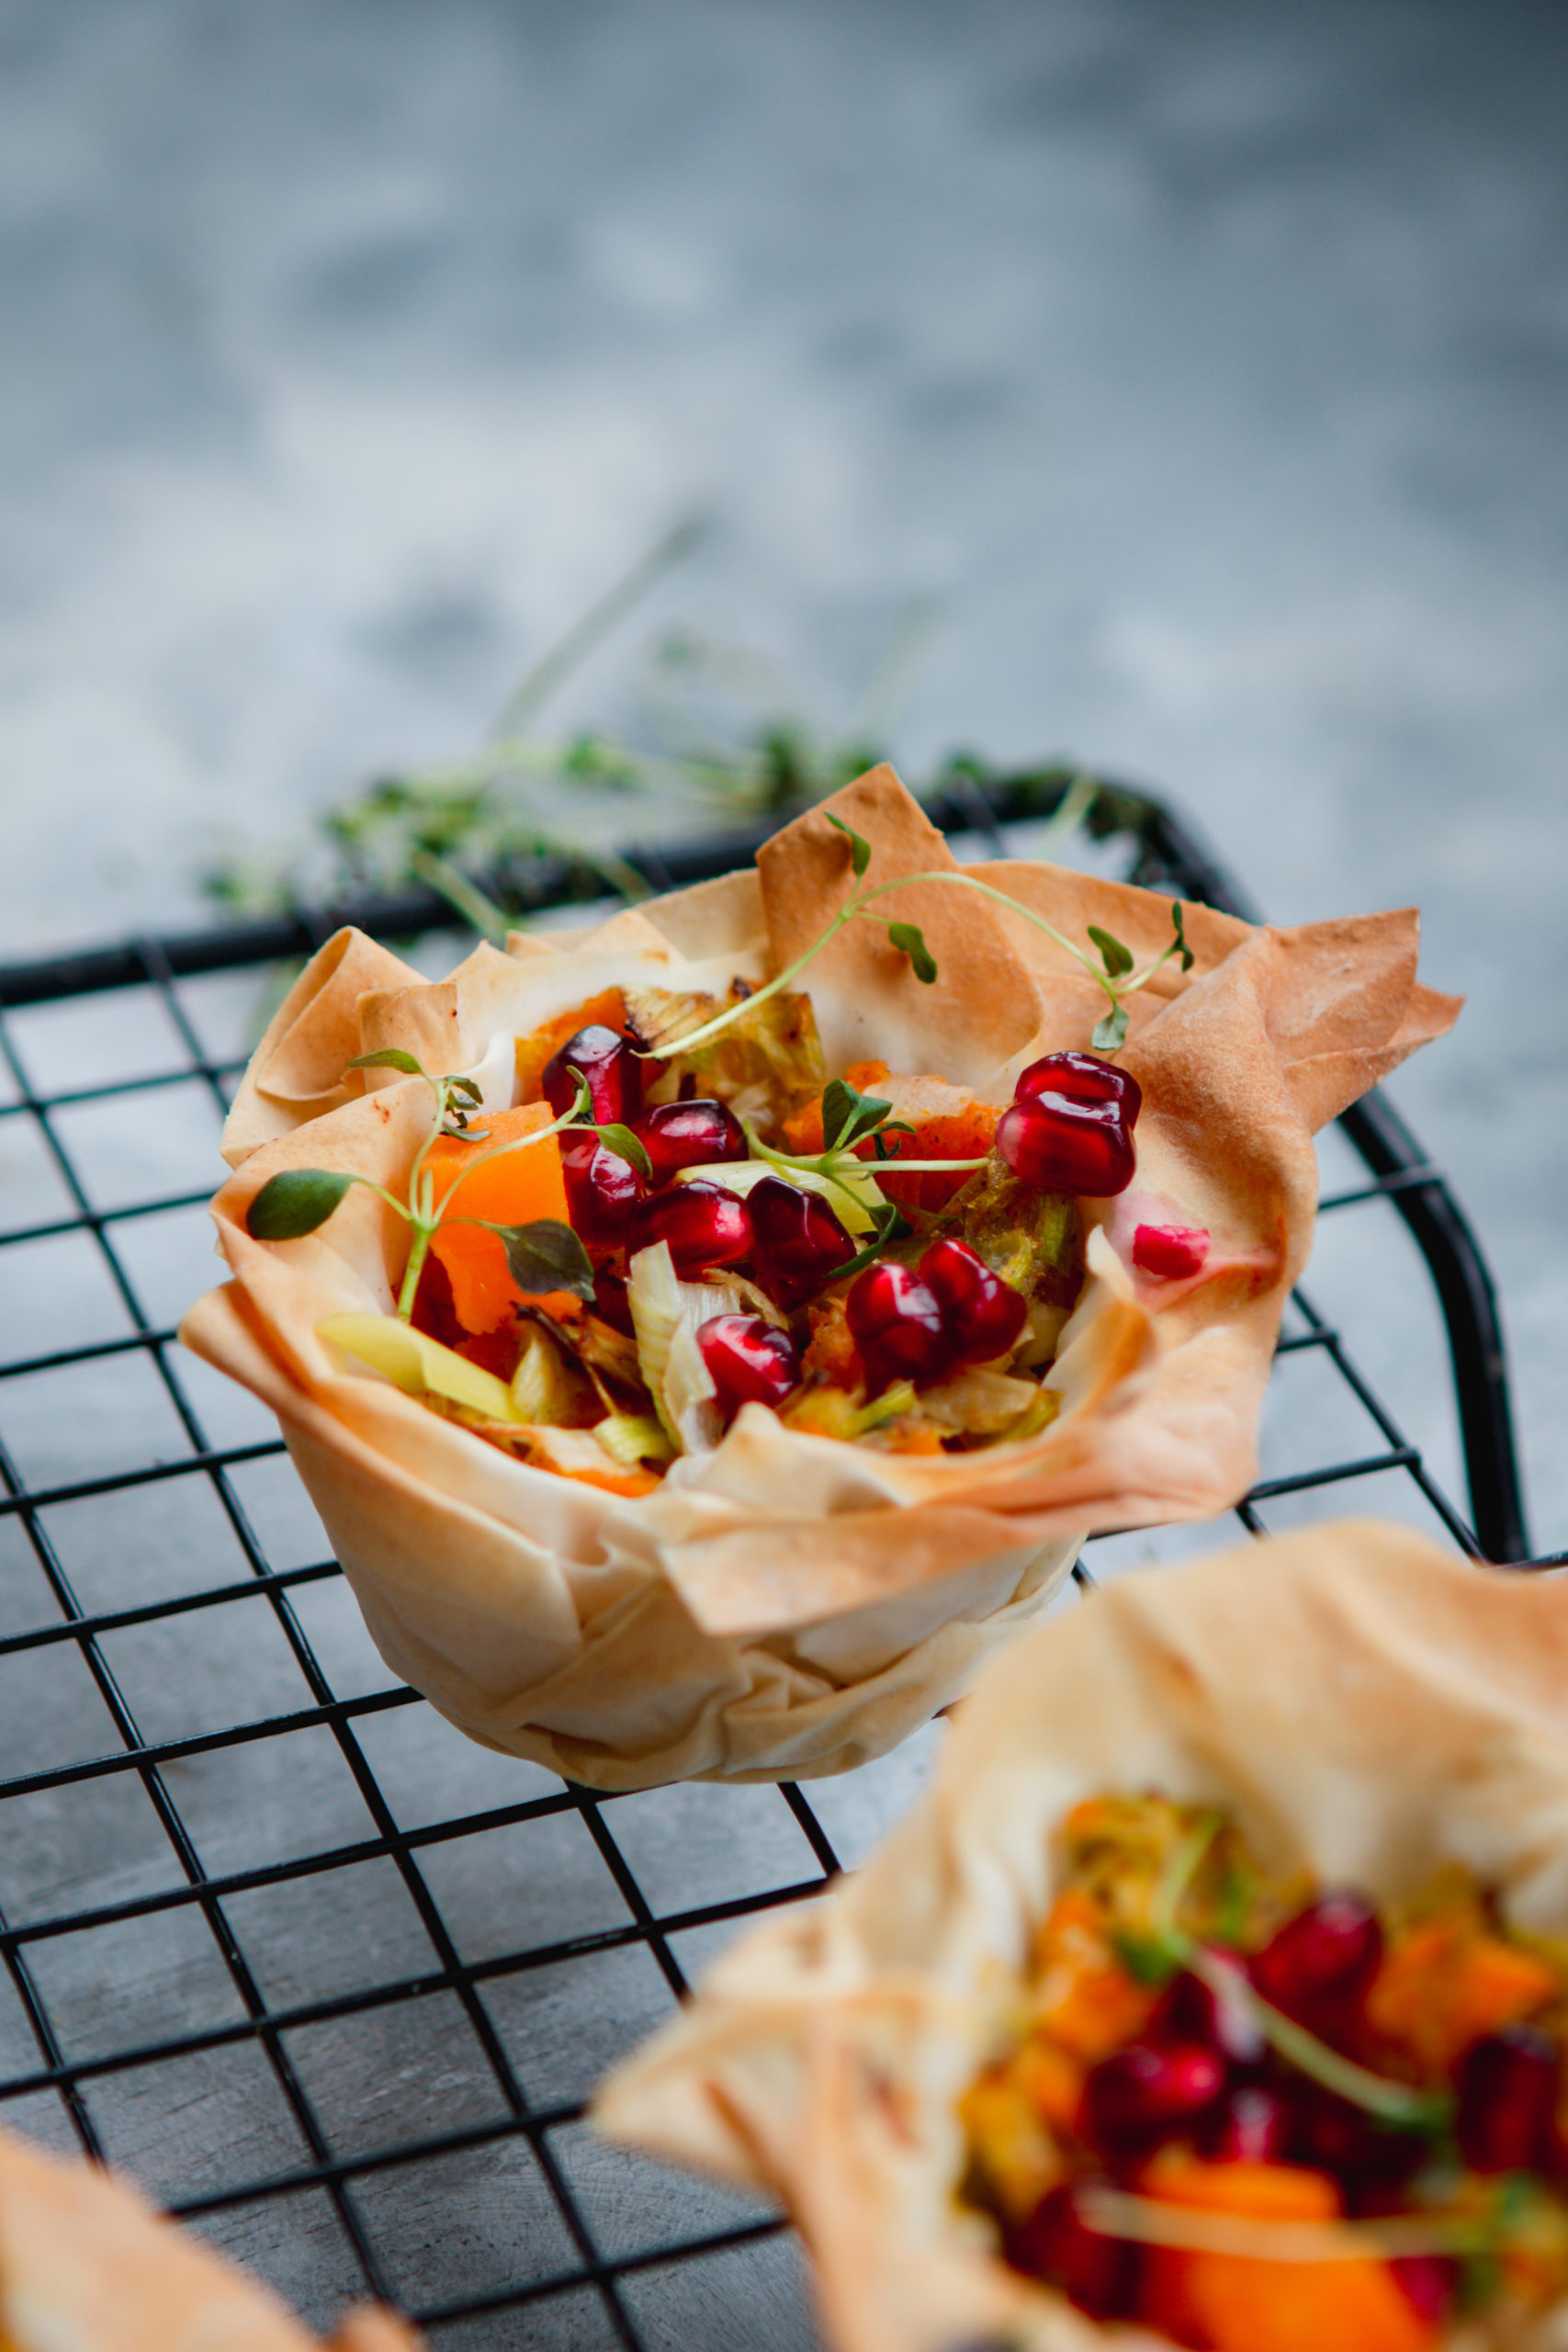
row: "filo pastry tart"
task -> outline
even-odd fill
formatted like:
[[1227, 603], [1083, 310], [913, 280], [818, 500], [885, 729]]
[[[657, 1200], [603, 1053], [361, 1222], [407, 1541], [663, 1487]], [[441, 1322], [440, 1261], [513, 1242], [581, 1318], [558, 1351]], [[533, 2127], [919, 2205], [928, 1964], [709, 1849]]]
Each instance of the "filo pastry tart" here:
[[[643, 904], [589, 933], [516, 936], [431, 984], [356, 933], [338, 933], [300, 978], [250, 1063], [224, 1136], [234, 1174], [213, 1204], [231, 1280], [191, 1310], [184, 1340], [271, 1406], [386, 1661], [470, 1736], [598, 1787], [832, 1773], [886, 1749], [965, 1690], [988, 1654], [1043, 1613], [1089, 1530], [1208, 1516], [1244, 1492], [1282, 1304], [1309, 1249], [1316, 1186], [1312, 1131], [1454, 1020], [1458, 1006], [1416, 981], [1417, 918], [1410, 910], [1274, 932], [1193, 907], [1152, 893], [1024, 861], [962, 868], [888, 768], [877, 768], [780, 832], [747, 871]], [[512, 1138], [468, 1199], [518, 1169], [529, 1223], [438, 1228], [421, 1272], [401, 1203], [439, 1165], [439, 1185]], [[336, 1204], [312, 1230], [276, 1239], [265, 1211], [295, 1187]], [[547, 1236], [548, 1261], [502, 1256]], [[430, 1146], [434, 1079], [445, 1132]]]
[[[1549, 2352], [1568, 2339], [1568, 2152], [1561, 2101], [1568, 2017], [1568, 1598], [1562, 1588], [1461, 1565], [1404, 1529], [1356, 1521], [1122, 1580], [1012, 1648], [960, 1708], [933, 1785], [864, 1869], [816, 1905], [754, 1929], [715, 1966], [686, 2012], [609, 2078], [593, 2118], [611, 2137], [783, 2195], [812, 2253], [828, 2336], [839, 2352], [1088, 2352], [1100, 2345], [1222, 2346], [1224, 2352]], [[1177, 1834], [1143, 1904], [1127, 1900], [1162, 1825]]]
[[[152, 2211], [132, 2187], [86, 2165], [62, 2161], [13, 2134], [0, 2133], [0, 2352], [310, 2352], [322, 2346], [266, 2288]], [[421, 2339], [391, 2312], [367, 2308], [345, 2317], [323, 2352], [420, 2352]]]

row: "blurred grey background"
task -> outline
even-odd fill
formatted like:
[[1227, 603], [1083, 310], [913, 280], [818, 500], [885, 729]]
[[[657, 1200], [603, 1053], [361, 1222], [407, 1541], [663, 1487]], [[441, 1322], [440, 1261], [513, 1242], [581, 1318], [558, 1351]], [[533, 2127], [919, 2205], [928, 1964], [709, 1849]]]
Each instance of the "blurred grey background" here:
[[[1472, 998], [1461, 1030], [1395, 1090], [1478, 1218], [1507, 1297], [1539, 1519], [1568, 1541], [1561, 1168], [1568, 1147], [1565, 834], [1568, 282], [1565, 14], [1525, 0], [1302, 0], [1270, 8], [1128, 0], [6, 0], [0, 11], [2, 508], [0, 752], [6, 798], [4, 953], [197, 915], [197, 875], [216, 855], [297, 844], [310, 809], [379, 767], [466, 751], [539, 647], [680, 514], [705, 505], [719, 527], [644, 616], [745, 641], [773, 660], [807, 713], [841, 719], [905, 598], [933, 593], [947, 616], [919, 673], [897, 748], [913, 774], [959, 742], [1002, 759], [1059, 751], [1165, 785], [1193, 810], [1268, 910], [1281, 920], [1419, 899], [1432, 978]], [[564, 718], [612, 718], [642, 620], [572, 682]]]

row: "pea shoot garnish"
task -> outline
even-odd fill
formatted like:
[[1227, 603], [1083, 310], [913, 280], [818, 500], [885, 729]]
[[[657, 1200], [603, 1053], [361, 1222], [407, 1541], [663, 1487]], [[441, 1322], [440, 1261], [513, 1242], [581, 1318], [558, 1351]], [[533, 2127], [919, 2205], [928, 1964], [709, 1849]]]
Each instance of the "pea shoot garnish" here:
[[[938, 885], [974, 891], [1030, 922], [1075, 958], [1104, 993], [1109, 1007], [1093, 1032], [1091, 1043], [1098, 1053], [1115, 1054], [1125, 1041], [1129, 1017], [1125, 1000], [1144, 988], [1167, 963], [1177, 957], [1184, 973], [1196, 962], [1185, 934], [1182, 903], [1172, 900], [1173, 938], [1168, 945], [1139, 971], [1131, 949], [1098, 925], [1089, 925], [1089, 935], [1099, 954], [1099, 962], [1038, 913], [978, 877], [950, 869], [900, 876], [869, 888], [863, 887], [872, 856], [872, 844], [829, 810], [826, 819], [848, 841], [854, 888], [815, 942], [773, 978], [750, 992], [742, 1005], [730, 1006], [697, 1028], [652, 1048], [649, 1058], [667, 1059], [710, 1042], [761, 1001], [786, 989], [823, 949], [853, 921], [867, 915], [876, 901], [917, 885]], [[939, 978], [938, 965], [918, 924], [895, 921], [886, 926], [889, 944], [908, 958], [917, 979], [929, 986]]]

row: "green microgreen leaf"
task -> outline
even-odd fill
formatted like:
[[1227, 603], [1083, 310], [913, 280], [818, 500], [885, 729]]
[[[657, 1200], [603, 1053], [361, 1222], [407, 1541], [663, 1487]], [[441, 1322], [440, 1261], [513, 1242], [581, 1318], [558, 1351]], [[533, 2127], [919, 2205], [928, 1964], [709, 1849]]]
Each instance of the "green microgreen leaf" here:
[[1134, 958], [1131, 951], [1111, 934], [1099, 926], [1090, 923], [1087, 928], [1089, 936], [1099, 950], [1107, 974], [1114, 979], [1134, 970]]
[[1161, 1988], [1183, 1965], [1186, 1949], [1175, 1947], [1168, 1938], [1130, 1928], [1117, 1933], [1112, 1939], [1113, 1948], [1125, 1969], [1138, 1984], [1152, 1988]]
[[851, 845], [852, 871], [856, 879], [863, 878], [868, 868], [872, 854], [871, 844], [840, 820], [829, 812], [824, 811], [829, 823], [845, 835]]
[[908, 1122], [888, 1120], [874, 1132], [871, 1138], [877, 1161], [886, 1161], [897, 1156], [887, 1148], [887, 1138], [901, 1135], [914, 1137], [917, 1130]]
[[386, 1047], [351, 1059], [344, 1067], [350, 1069], [378, 1068], [394, 1069], [408, 1074], [423, 1077], [428, 1076], [423, 1066], [412, 1055], [396, 1047]]
[[502, 1240], [510, 1275], [520, 1290], [536, 1296], [557, 1291], [568, 1292], [587, 1303], [593, 1298], [593, 1269], [581, 1240], [570, 1226], [554, 1219], [542, 1219], [518, 1226], [491, 1226]]
[[1092, 1034], [1091, 1044], [1095, 1050], [1104, 1053], [1116, 1052], [1125, 1041], [1129, 1019], [1128, 1009], [1123, 1005], [1118, 1004], [1099, 1022]]
[[823, 1279], [825, 1284], [845, 1279], [857, 1273], [874, 1261], [890, 1241], [907, 1237], [914, 1228], [895, 1204], [886, 1205], [887, 1212], [871, 1240], [854, 1257], [831, 1270]]
[[647, 1182], [652, 1182], [653, 1170], [650, 1158], [644, 1145], [630, 1128], [622, 1123], [610, 1123], [596, 1125], [587, 1123], [607, 1148], [633, 1165]]
[[1179, 900], [1172, 902], [1172, 918], [1176, 942], [1179, 948], [1181, 969], [1185, 973], [1192, 968], [1196, 959], [1185, 935], [1182, 903]]
[[297, 1238], [314, 1231], [330, 1216], [355, 1179], [350, 1173], [309, 1169], [282, 1170], [262, 1186], [250, 1204], [245, 1226], [253, 1238], [269, 1241]]
[[888, 924], [888, 936], [892, 945], [908, 957], [916, 978], [924, 984], [933, 984], [938, 977], [938, 967], [926, 944], [920, 927], [912, 923], [895, 922]]
[[477, 1104], [482, 1101], [482, 1088], [470, 1077], [461, 1076], [448, 1079], [446, 1082], [449, 1091], [454, 1094], [461, 1094], [468, 1101]]
[[826, 1148], [836, 1151], [846, 1149], [881, 1125], [894, 1107], [888, 1101], [861, 1092], [840, 1078], [830, 1080], [823, 1095], [823, 1125]]

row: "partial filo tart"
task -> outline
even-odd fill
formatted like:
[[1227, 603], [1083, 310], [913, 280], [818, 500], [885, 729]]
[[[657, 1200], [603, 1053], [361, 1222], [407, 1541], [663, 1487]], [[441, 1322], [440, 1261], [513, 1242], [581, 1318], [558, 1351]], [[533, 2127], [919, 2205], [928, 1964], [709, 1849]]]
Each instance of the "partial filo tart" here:
[[197, 2238], [157, 2215], [131, 2186], [85, 2164], [62, 2161], [18, 2136], [0, 2132], [0, 2352], [421, 2352], [421, 2340], [402, 2321], [386, 2311], [367, 2308], [347, 2314], [327, 2345], [302, 2325], [270, 2290], [221, 2258]]
[[[229, 1279], [187, 1315], [185, 1341], [271, 1406], [386, 1661], [469, 1736], [606, 1790], [694, 1777], [755, 1780], [839, 1772], [885, 1751], [967, 1689], [987, 1657], [1044, 1613], [1089, 1530], [1210, 1516], [1252, 1482], [1256, 1429], [1284, 1300], [1309, 1251], [1317, 1182], [1312, 1132], [1453, 1021], [1459, 1006], [1416, 981], [1417, 917], [1410, 910], [1277, 931], [1190, 908], [1191, 972], [1173, 960], [1134, 998], [1123, 1062], [1144, 1090], [1132, 1192], [1086, 1204], [1088, 1275], [1047, 1379], [1061, 1410], [1040, 1435], [970, 1452], [900, 1455], [788, 1428], [765, 1406], [747, 1404], [716, 1448], [677, 1460], [655, 1493], [611, 1496], [510, 1457], [370, 1373], [318, 1335], [329, 1317], [390, 1309], [408, 1248], [406, 1227], [362, 1187], [306, 1238], [257, 1241], [245, 1212], [265, 1182], [288, 1168], [355, 1169], [396, 1191], [428, 1125], [430, 1091], [418, 1078], [344, 1069], [362, 1052], [400, 1046], [434, 1072], [472, 1072], [491, 1112], [513, 1102], [515, 1038], [610, 989], [651, 986], [725, 997], [736, 979], [754, 988], [812, 944], [852, 886], [842, 820], [873, 845], [869, 878], [968, 871], [1082, 940], [1090, 923], [1114, 933], [1143, 963], [1171, 940], [1168, 898], [1027, 861], [962, 869], [890, 770], [877, 768], [780, 832], [747, 871], [646, 903], [584, 934], [514, 935], [505, 954], [482, 945], [446, 980], [431, 984], [356, 933], [342, 932], [317, 955], [275, 1018], [245, 1073], [224, 1138], [234, 1173], [213, 1204]], [[1106, 1000], [1077, 962], [1024, 918], [970, 890], [923, 882], [883, 905], [921, 925], [942, 977], [923, 986], [879, 922], [852, 922], [804, 972], [829, 1077], [874, 1056], [895, 1071], [936, 1073], [982, 1102], [1006, 1104], [1019, 1071], [1047, 1052], [1087, 1047]], [[1142, 1201], [1213, 1237], [1201, 1277], [1157, 1281], [1131, 1265], [1127, 1221]]]
[[[1122, 1579], [1012, 1647], [960, 1708], [933, 1784], [864, 1868], [817, 1904], [756, 1928], [714, 1967], [686, 2011], [609, 2078], [593, 2115], [610, 2137], [782, 2196], [808, 2245], [833, 2352], [1094, 2352], [1097, 2346], [1170, 2352], [1167, 2336], [1130, 2324], [1101, 2324], [1003, 2264], [993, 2222], [959, 2197], [966, 2151], [958, 2102], [991, 2056], [998, 2016], [1055, 1894], [1055, 1834], [1077, 1804], [1109, 1792], [1152, 1792], [1226, 1811], [1262, 1868], [1399, 1905], [1456, 1865], [1493, 1894], [1510, 1928], [1561, 1939], [1568, 1920], [1568, 1590], [1461, 1564], [1405, 1529], [1348, 1522]], [[1466, 2321], [1442, 2338], [1457, 2352], [1549, 2352], [1566, 2339], [1568, 2305], [1557, 2305], [1519, 2334]]]

